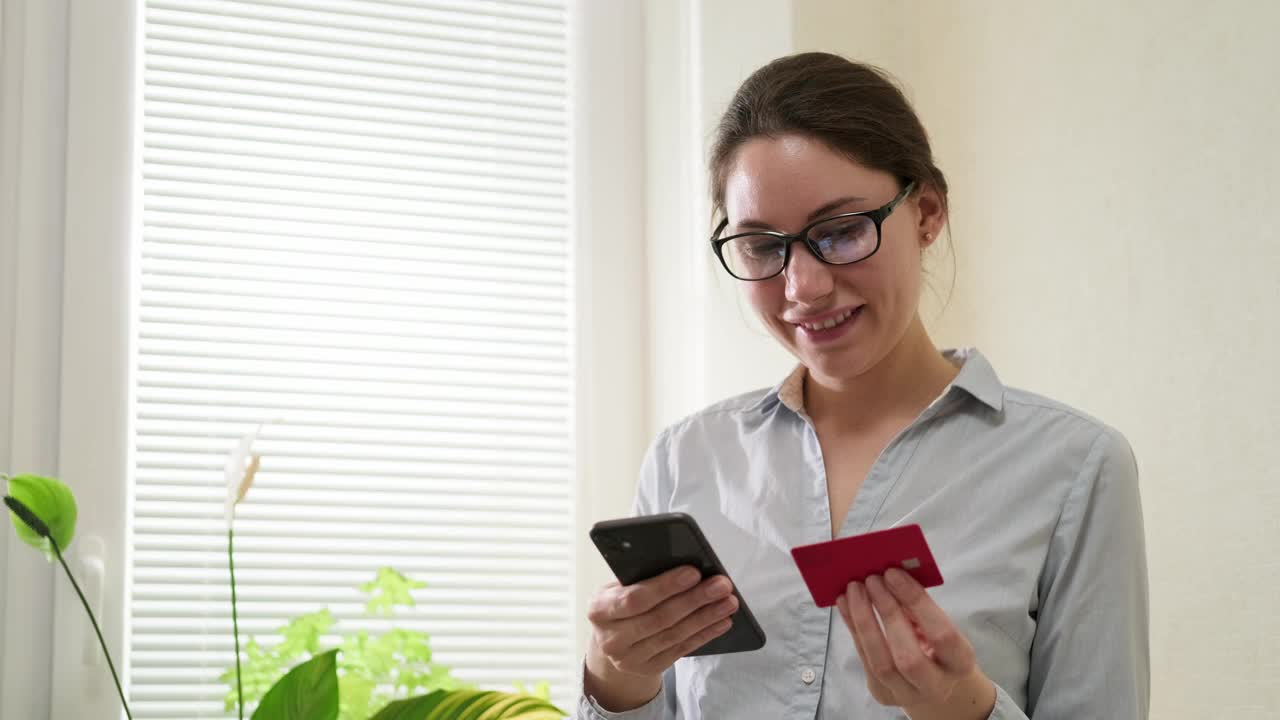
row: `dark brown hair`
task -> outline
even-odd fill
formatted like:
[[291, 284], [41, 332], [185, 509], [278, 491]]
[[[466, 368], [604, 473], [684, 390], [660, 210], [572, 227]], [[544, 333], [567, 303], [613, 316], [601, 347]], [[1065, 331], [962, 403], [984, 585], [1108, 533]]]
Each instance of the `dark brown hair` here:
[[936, 166], [925, 129], [901, 90], [883, 70], [829, 53], [811, 52], [780, 58], [755, 71], [739, 88], [718, 125], [710, 161], [713, 213], [722, 214], [725, 210], [725, 183], [737, 148], [753, 138], [798, 134], [818, 140], [863, 166], [887, 172], [900, 179], [935, 188], [946, 208], [948, 187], [942, 171]]

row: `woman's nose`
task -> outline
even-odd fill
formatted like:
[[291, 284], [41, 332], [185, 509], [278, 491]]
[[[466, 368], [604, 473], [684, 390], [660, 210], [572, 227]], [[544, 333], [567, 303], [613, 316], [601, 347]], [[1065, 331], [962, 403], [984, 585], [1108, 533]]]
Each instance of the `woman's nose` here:
[[811, 303], [824, 297], [832, 292], [834, 284], [830, 266], [820, 261], [802, 241], [795, 241], [799, 246], [792, 244], [791, 257], [784, 272], [786, 283], [786, 296], [789, 301], [804, 304]]

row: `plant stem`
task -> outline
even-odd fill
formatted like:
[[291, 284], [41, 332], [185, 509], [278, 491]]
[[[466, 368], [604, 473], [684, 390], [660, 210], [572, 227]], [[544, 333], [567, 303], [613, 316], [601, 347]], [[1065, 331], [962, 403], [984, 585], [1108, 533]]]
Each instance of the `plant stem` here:
[[228, 527], [228, 559], [229, 563], [232, 610], [234, 642], [235, 647], [236, 684], [239, 720], [244, 720], [244, 706], [241, 676], [241, 663], [238, 624], [238, 618], [236, 588], [234, 569], [233, 548], [233, 529]]
[[132, 716], [114, 665], [97, 621], [84, 595], [65, 561], [56, 541], [50, 536], [46, 536], [50, 543], [58, 560], [65, 572], [88, 615], [105, 657], [116, 688], [124, 708], [127, 717], [132, 720]]

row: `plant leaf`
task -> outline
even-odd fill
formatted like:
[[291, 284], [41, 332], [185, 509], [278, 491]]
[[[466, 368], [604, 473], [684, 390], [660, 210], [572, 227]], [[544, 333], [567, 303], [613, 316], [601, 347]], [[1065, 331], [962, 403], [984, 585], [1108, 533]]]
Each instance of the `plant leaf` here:
[[286, 626], [278, 631], [282, 638], [281, 642], [274, 649], [275, 653], [283, 658], [286, 663], [305, 653], [313, 655], [319, 653], [320, 638], [326, 634], [334, 624], [334, 620], [328, 608], [324, 608], [319, 611], [302, 615], [291, 619]]
[[339, 697], [336, 658], [338, 650], [332, 650], [316, 656], [292, 669], [268, 691], [253, 714], [251, 720], [336, 720], [339, 709]]
[[514, 683], [515, 693], [522, 695], [527, 695], [549, 701], [550, 699], [550, 682], [543, 681], [536, 684], [534, 688], [530, 689], [521, 682]]
[[417, 605], [409, 591], [426, 587], [426, 583], [411, 580], [389, 566], [378, 569], [375, 580], [360, 586], [361, 591], [371, 595], [365, 606], [370, 615], [392, 615], [396, 606], [407, 606], [411, 607]]
[[[242, 673], [242, 689], [245, 706], [250, 707], [260, 700], [273, 684], [281, 678], [292, 664], [292, 658], [283, 658], [274, 651], [278, 644], [270, 649], [263, 648], [251, 637], [243, 650], [245, 655]], [[225, 710], [230, 712], [235, 710], [238, 702], [235, 668], [233, 664], [218, 679], [228, 686], [228, 692], [225, 697]]]
[[[56, 479], [32, 475], [19, 475], [7, 479], [7, 494], [18, 500], [46, 525], [52, 538], [57, 542], [59, 548], [65, 551], [73, 539], [77, 514], [77, 507], [74, 495], [66, 485]], [[14, 513], [10, 511], [10, 517], [19, 539], [44, 553], [51, 562], [54, 558], [52, 546], [47, 538], [43, 537], [33, 530]]]
[[436, 691], [429, 694], [390, 703], [369, 720], [422, 720], [448, 696], [448, 691]]
[[519, 695], [493, 691], [456, 690], [452, 691], [437, 691], [430, 694], [391, 703], [370, 720], [561, 720], [566, 714], [547, 701], [525, 695]]
[[340, 717], [346, 720], [366, 720], [373, 713], [376, 682], [366, 677], [350, 673], [339, 675]]
[[565, 714], [546, 700], [518, 694], [503, 694], [502, 698], [487, 709], [475, 716], [475, 720], [546, 720], [563, 718]]

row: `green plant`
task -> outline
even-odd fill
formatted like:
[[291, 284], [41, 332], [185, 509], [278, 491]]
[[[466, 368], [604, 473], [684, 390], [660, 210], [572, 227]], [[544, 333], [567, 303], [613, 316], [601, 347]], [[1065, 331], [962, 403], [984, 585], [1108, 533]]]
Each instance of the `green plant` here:
[[451, 692], [439, 691], [423, 696], [391, 703], [376, 715], [371, 720], [477, 720], [560, 720], [565, 715], [544, 700], [530, 696], [514, 695], [491, 691], [460, 690]]
[[[331, 712], [327, 705], [317, 717], [367, 720], [377, 706], [386, 705], [374, 718], [409, 720], [539, 720], [566, 716], [550, 702], [547, 684], [538, 685], [536, 695], [477, 691], [451, 676], [449, 668], [433, 661], [427, 634], [395, 628], [374, 637], [363, 631], [344, 637], [341, 647], [320, 651], [321, 638], [330, 632], [335, 622], [327, 609], [294, 618], [278, 631], [283, 639], [266, 649], [251, 639], [246, 650], [247, 662], [242, 662], [237, 619], [233, 545], [235, 509], [245, 499], [263, 459], [252, 451], [263, 424], [254, 431], [242, 438], [229, 456], [225, 474], [229, 565], [236, 652], [232, 690], [225, 699], [229, 710], [234, 700], [242, 718], [247, 698], [251, 703], [264, 688], [268, 688], [252, 718], [272, 720], [315, 720], [310, 714], [280, 714], [275, 705], [263, 716], [263, 708], [274, 693], [285, 692], [319, 673], [333, 677], [338, 689]], [[411, 591], [425, 586], [390, 568], [381, 568], [374, 580], [359, 587], [367, 595], [366, 614], [390, 618], [398, 607], [415, 606]], [[282, 671], [299, 658], [310, 658], [276, 681]], [[392, 702], [392, 696], [416, 692], [428, 694]], [[228, 669], [220, 678], [230, 684], [233, 669]], [[300, 667], [315, 669], [299, 673]]]
[[69, 546], [74, 536], [77, 508], [73, 493], [62, 483], [55, 479], [32, 475], [19, 475], [14, 477], [2, 476], [6, 483], [5, 505], [10, 508], [11, 521], [20, 540], [40, 550], [51, 560], [56, 558], [70, 581], [88, 616], [107, 661], [108, 667], [127, 716], [131, 720], [132, 716], [117, 673], [96, 618], [85, 597], [63, 557], [62, 550]]
[[337, 649], [316, 656], [290, 670], [281, 681], [271, 687], [262, 699], [252, 717], [257, 718], [306, 718], [310, 720], [334, 720], [337, 716], [339, 689], [336, 668]]
[[[377, 635], [363, 631], [341, 635], [341, 643], [335, 647], [324, 647], [322, 638], [335, 634], [335, 621], [328, 609], [295, 616], [275, 632], [281, 639], [265, 647], [254, 639], [248, 641], [242, 666], [244, 703], [253, 704], [295, 663], [334, 650], [341, 650], [336, 663], [340, 690], [340, 719], [345, 720], [366, 720], [379, 708], [396, 698], [439, 690], [469, 689], [469, 685], [451, 676], [450, 668], [433, 660], [429, 636], [421, 632], [396, 627]], [[425, 587], [425, 583], [413, 581], [391, 568], [381, 568], [373, 580], [358, 587], [366, 595], [365, 612], [368, 617], [393, 618], [396, 609], [416, 606], [410, 590]], [[235, 666], [227, 669], [219, 678], [229, 686], [224, 706], [231, 711], [238, 701]]]
[[[246, 696], [258, 703], [251, 720], [336, 720], [340, 717], [365, 720], [379, 703], [387, 703], [371, 720], [558, 720], [566, 715], [549, 702], [546, 684], [539, 685], [534, 694], [474, 690], [452, 677], [448, 668], [433, 662], [427, 635], [395, 628], [373, 638], [365, 631], [345, 638], [342, 647], [321, 651], [319, 642], [335, 623], [327, 610], [294, 618], [280, 631], [284, 638], [266, 650], [251, 640], [246, 649], [247, 663], [241, 663], [235, 589], [233, 531], [235, 506], [244, 500], [261, 458], [251, 454], [254, 433], [241, 441], [228, 464], [228, 554], [232, 599], [231, 608], [236, 649], [235, 666], [222, 676], [224, 681], [236, 680], [226, 702], [243, 716]], [[61, 553], [73, 539], [77, 512], [74, 494], [59, 480], [31, 475], [5, 476], [7, 491], [4, 500], [18, 538], [59, 562], [89, 615], [127, 717], [133, 718], [115, 668], [95, 617]], [[386, 567], [372, 581], [360, 587], [370, 597], [365, 606], [370, 615], [390, 616], [398, 606], [414, 605], [410, 590], [423, 586]], [[432, 688], [440, 688], [415, 697], [387, 702], [390, 694], [418, 692]], [[306, 660], [285, 671], [290, 664], [305, 656]]]

